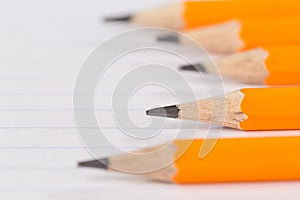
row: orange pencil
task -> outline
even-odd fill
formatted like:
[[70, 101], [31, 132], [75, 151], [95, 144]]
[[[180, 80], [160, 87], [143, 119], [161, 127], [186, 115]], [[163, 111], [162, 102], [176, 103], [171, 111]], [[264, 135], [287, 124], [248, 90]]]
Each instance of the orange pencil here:
[[199, 100], [194, 102], [187, 103], [158, 108], [153, 109], [146, 111], [147, 115], [153, 116], [166, 117], [178, 119], [204, 122], [216, 124], [231, 128], [243, 130], [285, 130], [300, 129], [300, 87], [279, 87], [277, 88], [252, 88], [242, 89], [222, 96]]
[[248, 83], [272, 85], [300, 85], [300, 64], [299, 60], [300, 56], [300, 45], [298, 46], [266, 46], [230, 55], [217, 58], [212, 62], [205, 62], [192, 65], [186, 65], [181, 67], [182, 70], [197, 71], [205, 73], [219, 74], [225, 77], [233, 78], [233, 79]]
[[134, 154], [126, 154], [114, 156], [113, 157], [79, 163], [79, 166], [105, 169], [111, 171], [115, 171], [123, 173], [130, 172], [158, 181], [178, 183], [199, 183], [222, 182], [269, 181], [294, 180], [300, 180], [300, 137], [272, 137], [268, 138], [250, 138], [228, 139], [219, 139], [210, 153], [204, 158], [199, 159], [199, 151], [204, 141], [203, 139], [195, 140], [178, 140], [167, 146], [159, 146], [139, 151]]
[[163, 35], [158, 37], [159, 41], [175, 42], [176, 43], [186, 44], [196, 41], [208, 51], [216, 53], [234, 53], [241, 50], [255, 48], [261, 46], [284, 45], [300, 45], [300, 17], [289, 18], [287, 17], [282, 18], [265, 18], [261, 19], [257, 18], [237, 21], [230, 21], [219, 24], [209, 26], [202, 28], [195, 29], [183, 32], [183, 34]]
[[116, 17], [109, 17], [104, 20], [107, 21], [129, 21], [135, 24], [143, 26], [150, 26], [167, 28], [179, 30], [198, 27], [233, 19], [244, 19], [253, 17], [284, 16], [299, 16], [300, 10], [300, 2], [297, 0], [273, 1], [275, 0], [246, 0], [208, 1], [202, 0], [204, 1], [190, 1], [174, 4], [139, 12], [135, 14]]

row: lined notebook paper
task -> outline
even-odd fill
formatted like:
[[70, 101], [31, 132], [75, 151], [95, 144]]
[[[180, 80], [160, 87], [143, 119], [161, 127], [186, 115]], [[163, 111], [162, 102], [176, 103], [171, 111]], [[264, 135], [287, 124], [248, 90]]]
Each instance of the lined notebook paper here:
[[[14, 0], [1, 3], [0, 12], [0, 112], [0, 199], [83, 199], [124, 198], [125, 194], [127, 199], [180, 199], [187, 198], [210, 199], [264, 199], [270, 197], [289, 197], [289, 199], [299, 199], [299, 183], [272, 183], [226, 184], [181, 186], [150, 182], [141, 178], [127, 175], [115, 174], [89, 169], [78, 169], [76, 165], [77, 161], [93, 158], [87, 151], [79, 136], [74, 119], [73, 106], [73, 94], [75, 83], [83, 62], [97, 45], [114, 35], [131, 28], [125, 25], [108, 25], [98, 22], [99, 16], [126, 10], [132, 10], [167, 2], [158, 0], [145, 3], [141, 1], [133, 0], [119, 2], [90, 0], [86, 1], [62, 1]], [[125, 150], [129, 150], [170, 140], [181, 129], [189, 131], [195, 126], [192, 122], [178, 122], [174, 120], [168, 120], [158, 136], [153, 137], [150, 141], [142, 141], [138, 143], [130, 141], [114, 121], [111, 103], [112, 95], [112, 88], [124, 74], [140, 64], [157, 63], [164, 64], [171, 68], [175, 69], [181, 61], [169, 55], [151, 51], [142, 51], [130, 55], [118, 61], [111, 66], [110, 70], [102, 79], [104, 84], [99, 91], [95, 90], [95, 113], [106, 136], [113, 144]], [[176, 103], [174, 95], [162, 88], [154, 85], [139, 89], [129, 102], [128, 112], [132, 120], [139, 127], [147, 126], [152, 120], [144, 115], [145, 110], [156, 105]], [[197, 98], [208, 97], [210, 94], [202, 80], [192, 73], [185, 73], [184, 77], [194, 90]], [[222, 132], [222, 137], [252, 137], [262, 135], [299, 135], [299, 131], [286, 132], [244, 133], [227, 129]], [[229, 91], [247, 86], [226, 80], [225, 91]], [[196, 133], [196, 137], [206, 137], [208, 125], [200, 124]], [[107, 156], [107, 148], [94, 146], [94, 148], [103, 148], [103, 156]], [[79, 128], [92, 130], [96, 128], [88, 126]], [[176, 91], [182, 94], [186, 91]], [[213, 80], [213, 76], [207, 78]]]

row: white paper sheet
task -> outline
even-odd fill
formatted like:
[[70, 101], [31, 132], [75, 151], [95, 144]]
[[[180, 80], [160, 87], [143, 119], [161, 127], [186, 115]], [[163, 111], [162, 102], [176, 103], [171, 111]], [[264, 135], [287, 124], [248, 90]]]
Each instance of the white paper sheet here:
[[[25, 1], [18, 0], [2, 1], [0, 8], [0, 158], [0, 199], [73, 199], [144, 199], [186, 199], [190, 198], [205, 199], [264, 199], [268, 198], [277, 199], [299, 199], [300, 195], [299, 191], [300, 183], [296, 182], [186, 185], [185, 186], [150, 182], [142, 178], [128, 175], [114, 174], [98, 170], [86, 169], [78, 169], [75, 165], [79, 161], [92, 158], [83, 145], [77, 132], [73, 114], [73, 94], [76, 78], [83, 62], [94, 48], [102, 42], [115, 35], [132, 28], [126, 24], [110, 25], [98, 22], [99, 17], [110, 14], [135, 10], [165, 3], [170, 1], [157, 0], [148, 2], [135, 0], [118, 1], [100, 0], [75, 1], [67, 0], [62, 1], [30, 0]], [[117, 70], [113, 70], [104, 77], [105, 83], [102, 91], [96, 91], [95, 98], [96, 116], [109, 139], [116, 145], [124, 148], [131, 145], [119, 129], [112, 118], [111, 100], [111, 92], [113, 87], [124, 74], [134, 66], [151, 61], [162, 62], [175, 69], [178, 64], [178, 60], [152, 52], [142, 52], [142, 54], [134, 54], [114, 64]], [[145, 126], [150, 123], [150, 118], [144, 115], [144, 110], [157, 105], [176, 103], [176, 98], [163, 89], [155, 87], [149, 87], [139, 90], [129, 103], [129, 112], [132, 119], [138, 126]], [[167, 120], [165, 127], [157, 137], [150, 141], [142, 142], [140, 147], [171, 139], [177, 132], [182, 123], [174, 120]], [[262, 132], [242, 132], [224, 129], [222, 137], [250, 137], [271, 135], [275, 136], [284, 135], [299, 135], [300, 131]], [[198, 98], [208, 96], [207, 88], [202, 83], [197, 75], [185, 72], [185, 76]], [[230, 91], [247, 86], [225, 79], [225, 91]], [[197, 137], [205, 137], [208, 126], [202, 124], [197, 132]], [[192, 127], [193, 122], [185, 122], [182, 128], [188, 130]], [[83, 127], [91, 130], [96, 127]]]

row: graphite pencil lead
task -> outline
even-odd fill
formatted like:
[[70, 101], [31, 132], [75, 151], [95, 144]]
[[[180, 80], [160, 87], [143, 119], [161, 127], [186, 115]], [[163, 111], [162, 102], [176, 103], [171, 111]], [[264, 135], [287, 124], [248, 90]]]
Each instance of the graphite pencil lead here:
[[104, 159], [94, 160], [93, 160], [81, 162], [78, 163], [78, 167], [85, 167], [94, 168], [103, 169], [105, 170], [109, 168], [109, 159], [107, 158], [102, 158]]
[[194, 64], [196, 65], [190, 64], [192, 65], [186, 65], [180, 66], [180, 68], [178, 69], [185, 71], [196, 71], [205, 73], [207, 72], [206, 68], [203, 64], [199, 63], [200, 64]]
[[104, 20], [106, 22], [127, 22], [131, 21], [131, 20], [133, 16], [131, 15], [123, 15], [125, 16], [113, 17], [105, 17]]
[[158, 108], [151, 109], [146, 111], [146, 114], [149, 116], [166, 117], [171, 118], [178, 118], [179, 114], [178, 116], [180, 110], [178, 109], [176, 105], [172, 105], [174, 106], [170, 106]]
[[157, 39], [157, 41], [166, 42], [179, 43], [180, 41], [180, 39], [178, 35], [161, 35], [163, 36], [158, 36]]

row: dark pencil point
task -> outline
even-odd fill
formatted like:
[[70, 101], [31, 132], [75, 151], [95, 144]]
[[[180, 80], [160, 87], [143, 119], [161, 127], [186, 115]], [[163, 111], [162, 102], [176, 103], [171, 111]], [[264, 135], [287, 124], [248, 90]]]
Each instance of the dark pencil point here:
[[187, 71], [196, 71], [206, 73], [207, 71], [204, 65], [200, 63], [201, 64], [189, 65], [185, 65], [180, 67], [180, 70]]
[[178, 106], [168, 106], [166, 107], [156, 108], [145, 111], [147, 112], [145, 113], [149, 116], [167, 117], [170, 118], [178, 118], [178, 114], [180, 110], [176, 107]]
[[105, 17], [104, 20], [106, 22], [127, 22], [131, 20], [132, 19], [132, 15], [124, 15], [126, 16], [114, 17]]
[[177, 43], [181, 42], [179, 40], [179, 36], [177, 35], [162, 35], [164, 36], [159, 36], [157, 37], [157, 41], [168, 42]]
[[104, 159], [95, 160], [80, 162], [78, 164], [79, 167], [87, 167], [91, 168], [106, 169], [104, 170], [108, 169], [109, 163], [109, 159], [107, 158], [102, 158]]

